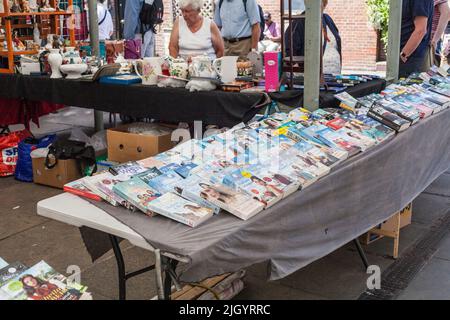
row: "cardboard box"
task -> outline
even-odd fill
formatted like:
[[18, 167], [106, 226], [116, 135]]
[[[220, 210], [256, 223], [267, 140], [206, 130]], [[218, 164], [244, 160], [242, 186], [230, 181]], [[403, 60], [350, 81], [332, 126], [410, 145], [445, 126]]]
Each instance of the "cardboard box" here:
[[115, 161], [120, 163], [139, 160], [147, 158], [168, 150], [172, 148], [173, 144], [171, 140], [171, 133], [160, 135], [159, 136], [143, 135], [127, 132], [127, 128], [131, 125], [125, 125], [115, 128], [107, 130], [108, 156], [108, 161]]
[[33, 179], [35, 183], [54, 187], [62, 189], [64, 185], [68, 183], [78, 179], [82, 177], [79, 167], [76, 160], [72, 159], [68, 160], [58, 160], [57, 164], [54, 168], [50, 169], [45, 167], [45, 158], [33, 158], [32, 161], [33, 175]]
[[[411, 224], [412, 214], [412, 202], [405, 207], [405, 208], [398, 212], [393, 215], [393, 216], [373, 229], [378, 229], [383, 230], [389, 232], [396, 232], [398, 228], [399, 230], [408, 225]], [[384, 237], [385, 236], [375, 234], [370, 232], [370, 231], [360, 237], [360, 242], [365, 245], [367, 245], [371, 243]], [[398, 222], [396, 215], [400, 212], [400, 225], [398, 226]]]

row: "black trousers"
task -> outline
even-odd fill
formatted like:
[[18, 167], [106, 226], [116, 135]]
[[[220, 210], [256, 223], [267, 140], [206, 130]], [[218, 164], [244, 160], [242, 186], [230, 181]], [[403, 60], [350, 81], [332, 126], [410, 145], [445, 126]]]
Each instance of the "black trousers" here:
[[399, 72], [399, 76], [400, 78], [404, 78], [408, 77], [411, 73], [418, 72], [422, 72], [427, 71], [424, 63], [425, 57], [418, 58], [414, 57], [413, 58], [409, 58], [405, 64], [400, 58]]

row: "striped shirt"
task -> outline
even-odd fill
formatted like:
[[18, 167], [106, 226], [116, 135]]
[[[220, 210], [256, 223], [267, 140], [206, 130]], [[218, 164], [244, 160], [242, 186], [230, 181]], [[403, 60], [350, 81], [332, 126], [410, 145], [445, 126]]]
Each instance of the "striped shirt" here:
[[432, 28], [431, 39], [429, 40], [432, 40], [437, 30], [441, 14], [439, 7], [442, 4], [447, 2], [449, 0], [434, 0], [434, 12], [432, 22]]

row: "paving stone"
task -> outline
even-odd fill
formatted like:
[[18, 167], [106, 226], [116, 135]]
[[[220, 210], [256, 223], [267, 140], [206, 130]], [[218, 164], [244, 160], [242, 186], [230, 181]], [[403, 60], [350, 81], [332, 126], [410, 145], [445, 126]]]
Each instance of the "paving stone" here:
[[426, 226], [430, 226], [438, 219], [445, 215], [450, 209], [450, 198], [443, 197], [439, 196], [423, 193], [413, 201], [413, 206], [412, 221], [422, 224]]
[[450, 197], [450, 174], [443, 174], [430, 185], [424, 192], [425, 193], [433, 194], [436, 195], [440, 195], [448, 197]]

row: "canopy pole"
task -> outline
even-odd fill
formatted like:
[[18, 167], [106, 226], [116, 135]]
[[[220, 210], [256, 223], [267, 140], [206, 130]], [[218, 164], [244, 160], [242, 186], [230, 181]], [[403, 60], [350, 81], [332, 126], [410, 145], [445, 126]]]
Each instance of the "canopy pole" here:
[[403, 0], [390, 0], [389, 22], [388, 31], [387, 61], [387, 66], [386, 81], [392, 82], [398, 80], [399, 74], [400, 45], [401, 37], [402, 4]]
[[305, 28], [305, 38], [304, 89], [304, 107], [311, 111], [318, 109], [319, 105], [320, 83], [320, 78], [321, 52], [320, 47], [322, 32], [322, 9], [321, 11], [322, 4], [322, 0], [305, 0], [306, 13]]
[[[89, 32], [90, 44], [92, 52], [92, 55], [96, 57], [99, 62], [100, 60], [100, 56], [99, 33], [98, 23], [97, 8], [97, 0], [88, 0], [89, 18]], [[101, 111], [94, 110], [94, 114], [95, 130], [97, 132], [104, 130], [103, 112]]]

